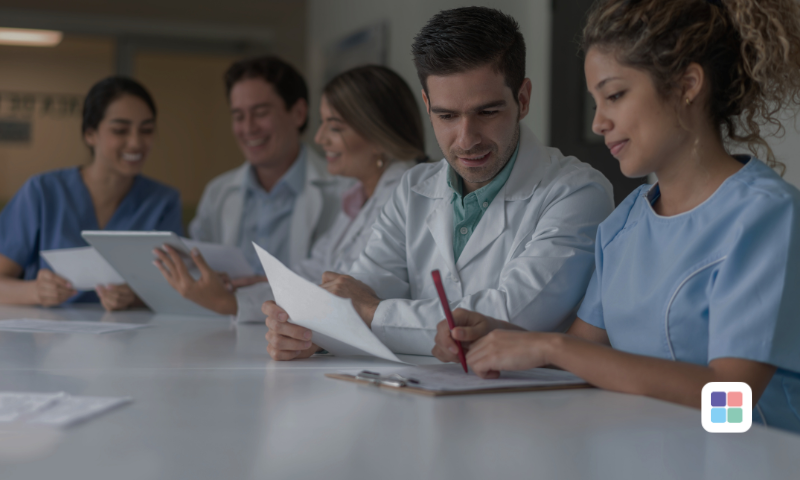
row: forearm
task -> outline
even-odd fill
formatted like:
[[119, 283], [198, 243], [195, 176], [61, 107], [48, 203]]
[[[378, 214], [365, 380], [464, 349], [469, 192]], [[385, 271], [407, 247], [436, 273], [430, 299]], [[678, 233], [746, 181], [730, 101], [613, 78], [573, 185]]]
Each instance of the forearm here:
[[593, 385], [608, 390], [651, 397], [700, 409], [701, 401], [701, 390], [706, 383], [714, 381], [722, 381], [712, 368], [683, 362], [679, 362], [621, 352], [610, 347], [587, 341], [570, 335], [558, 334], [548, 334], [546, 356], [548, 363], [577, 375]]
[[13, 305], [38, 305], [39, 303], [37, 292], [36, 282], [32, 281], [0, 276], [0, 304]]

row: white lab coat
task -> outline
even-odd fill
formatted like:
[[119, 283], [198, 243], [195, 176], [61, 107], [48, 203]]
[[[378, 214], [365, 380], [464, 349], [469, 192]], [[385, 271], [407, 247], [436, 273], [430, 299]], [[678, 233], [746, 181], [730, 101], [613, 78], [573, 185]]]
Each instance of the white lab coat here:
[[[297, 265], [309, 256], [311, 247], [333, 224], [339, 212], [341, 194], [352, 185], [352, 180], [331, 176], [327, 171], [325, 163], [313, 149], [303, 145], [306, 162], [306, 181], [302, 192], [296, 199], [290, 223], [290, 266]], [[197, 213], [189, 227], [190, 237], [196, 240], [238, 247], [241, 242], [241, 224], [243, 213], [244, 197], [246, 190], [245, 181], [250, 164], [246, 162], [240, 167], [222, 174], [212, 180], [206, 187], [199, 203]]]
[[[354, 262], [362, 253], [372, 233], [372, 227], [385, 204], [390, 200], [403, 174], [416, 163], [396, 161], [392, 163], [382, 175], [372, 195], [354, 218], [350, 218], [344, 211], [340, 211], [333, 226], [321, 237], [313, 245], [310, 257], [298, 263], [293, 269], [299, 275], [316, 284], [321, 283], [322, 274], [326, 271], [346, 273]], [[262, 322], [266, 319], [261, 311], [262, 302], [275, 299], [268, 283], [262, 283], [236, 290], [237, 306], [236, 321], [241, 322]]]
[[399, 353], [431, 355], [436, 325], [445, 318], [431, 276], [431, 270], [440, 270], [451, 309], [464, 308], [513, 323], [529, 330], [564, 331], [572, 322], [594, 269], [594, 244], [597, 227], [614, 209], [612, 186], [601, 173], [573, 157], [565, 157], [556, 149], [544, 147], [527, 127], [521, 126], [520, 149], [510, 177], [485, 212], [456, 263], [453, 249], [454, 219], [452, 200], [454, 191], [447, 185], [447, 161], [420, 165], [407, 172], [377, 221], [364, 253], [351, 268], [350, 274], [373, 288], [382, 301], [375, 313], [371, 329], [392, 351]]

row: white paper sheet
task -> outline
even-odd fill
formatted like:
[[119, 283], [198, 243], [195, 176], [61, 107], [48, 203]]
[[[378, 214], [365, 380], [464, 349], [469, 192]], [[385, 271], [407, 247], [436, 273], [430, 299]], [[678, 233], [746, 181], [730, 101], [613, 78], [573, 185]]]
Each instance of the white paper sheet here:
[[190, 249], [196, 248], [199, 250], [206, 262], [214, 271], [227, 273], [231, 278], [252, 276], [256, 274], [252, 267], [247, 261], [241, 249], [237, 247], [209, 243], [196, 241], [184, 238], [180, 240]]
[[74, 289], [85, 291], [93, 290], [97, 285], [118, 284], [125, 284], [124, 280], [93, 247], [75, 248], [40, 251], [40, 253], [50, 265], [55, 273], [71, 282]]
[[355, 310], [350, 300], [338, 297], [294, 273], [262, 248], [253, 243], [270, 283], [277, 304], [287, 312], [291, 321], [313, 331], [312, 342], [336, 355], [369, 355], [400, 363], [405, 363], [397, 358], [372, 332], [366, 325]]
[[[541, 368], [531, 370], [514, 372], [502, 372], [499, 379], [483, 379], [471, 372], [466, 375], [460, 364], [448, 364], [393, 368], [370, 368], [369, 371], [383, 375], [397, 374], [405, 378], [412, 378], [420, 382], [413, 387], [434, 391], [463, 391], [484, 390], [502, 388], [548, 386], [582, 384], [587, 383], [575, 374], [560, 370]], [[362, 370], [346, 370], [341, 373], [355, 375]]]
[[95, 334], [100, 334], [142, 328], [147, 327], [150, 325], [134, 324], [81, 321], [57, 320], [30, 319], [11, 319], [7, 320], [0, 320], [0, 331], [23, 332], [30, 332], [34, 333], [41, 332], [64, 333]]
[[73, 397], [62, 392], [49, 394], [10, 392], [0, 392], [0, 423], [19, 422], [60, 427], [65, 427], [90, 418], [132, 401], [130, 398], [84, 397]]

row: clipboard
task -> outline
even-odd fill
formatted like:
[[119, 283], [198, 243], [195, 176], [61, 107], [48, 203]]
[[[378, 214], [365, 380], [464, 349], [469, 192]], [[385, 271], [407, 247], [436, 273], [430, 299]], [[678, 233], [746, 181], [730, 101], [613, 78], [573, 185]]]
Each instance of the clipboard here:
[[[326, 373], [326, 377], [343, 381], [413, 394], [431, 397], [482, 394], [491, 394], [575, 389], [596, 388], [587, 383], [561, 384], [492, 388], [479, 388], [468, 390], [436, 390], [421, 388], [415, 384], [413, 379], [396, 375], [383, 376], [374, 372], [363, 371], [359, 374], [355, 375], [340, 373]], [[370, 375], [364, 377], [365, 372]]]

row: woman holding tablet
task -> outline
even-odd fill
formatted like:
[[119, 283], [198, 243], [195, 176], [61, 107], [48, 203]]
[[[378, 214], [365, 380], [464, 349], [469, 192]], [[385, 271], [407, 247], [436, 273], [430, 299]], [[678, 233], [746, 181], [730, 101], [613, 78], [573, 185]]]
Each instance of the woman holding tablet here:
[[[313, 282], [320, 283], [324, 271], [346, 272], [363, 251], [372, 231], [372, 225], [391, 196], [403, 173], [425, 157], [423, 128], [420, 113], [411, 90], [401, 77], [388, 68], [370, 65], [349, 70], [332, 79], [323, 90], [320, 110], [322, 122], [315, 136], [315, 142], [324, 150], [329, 173], [357, 179], [353, 188], [343, 195], [341, 212], [331, 229], [314, 243], [310, 257], [295, 267], [296, 273]], [[199, 254], [193, 256], [203, 275], [199, 281], [192, 278], [174, 250], [166, 246], [167, 253], [157, 250], [153, 252], [158, 258], [157, 266], [175, 289], [185, 297], [220, 314], [236, 315], [239, 321], [263, 321], [262, 303], [273, 298], [268, 283], [259, 283], [230, 292], [224, 282], [209, 269]]]
[[[433, 352], [440, 360], [456, 361], [454, 339], [466, 342], [468, 363], [479, 376], [495, 378], [500, 370], [516, 370], [551, 365], [573, 372], [598, 387], [700, 407], [702, 387], [709, 382], [745, 382], [752, 388], [753, 421], [800, 433], [800, 217], [800, 193], [772, 169], [782, 170], [760, 134], [761, 126], [777, 127], [780, 108], [795, 109], [800, 98], [800, 6], [795, 0], [640, 0], [599, 1], [590, 15], [583, 39], [587, 85], [597, 104], [592, 130], [602, 135], [626, 176], [639, 177], [655, 172], [659, 183], [638, 188], [599, 227], [596, 243], [596, 270], [572, 328], [565, 334], [512, 331], [513, 326], [463, 309], [455, 313], [457, 327], [450, 333], [445, 322], [439, 325]], [[764, 162], [750, 155], [731, 155], [725, 145], [737, 143], [765, 152]]]
[[0, 214], [0, 304], [55, 306], [67, 302], [95, 302], [99, 299], [107, 310], [127, 309], [138, 301], [135, 295], [127, 285], [98, 286], [95, 292], [77, 293], [67, 281], [49, 270], [39, 251], [88, 246], [81, 236], [81, 230], [167, 230], [182, 234], [180, 198], [177, 191], [140, 174], [152, 145], [155, 129], [156, 107], [149, 93], [136, 81], [121, 77], [110, 77], [95, 84], [84, 99], [82, 129], [83, 137], [93, 156], [89, 165], [57, 170], [34, 176], [26, 182]]

